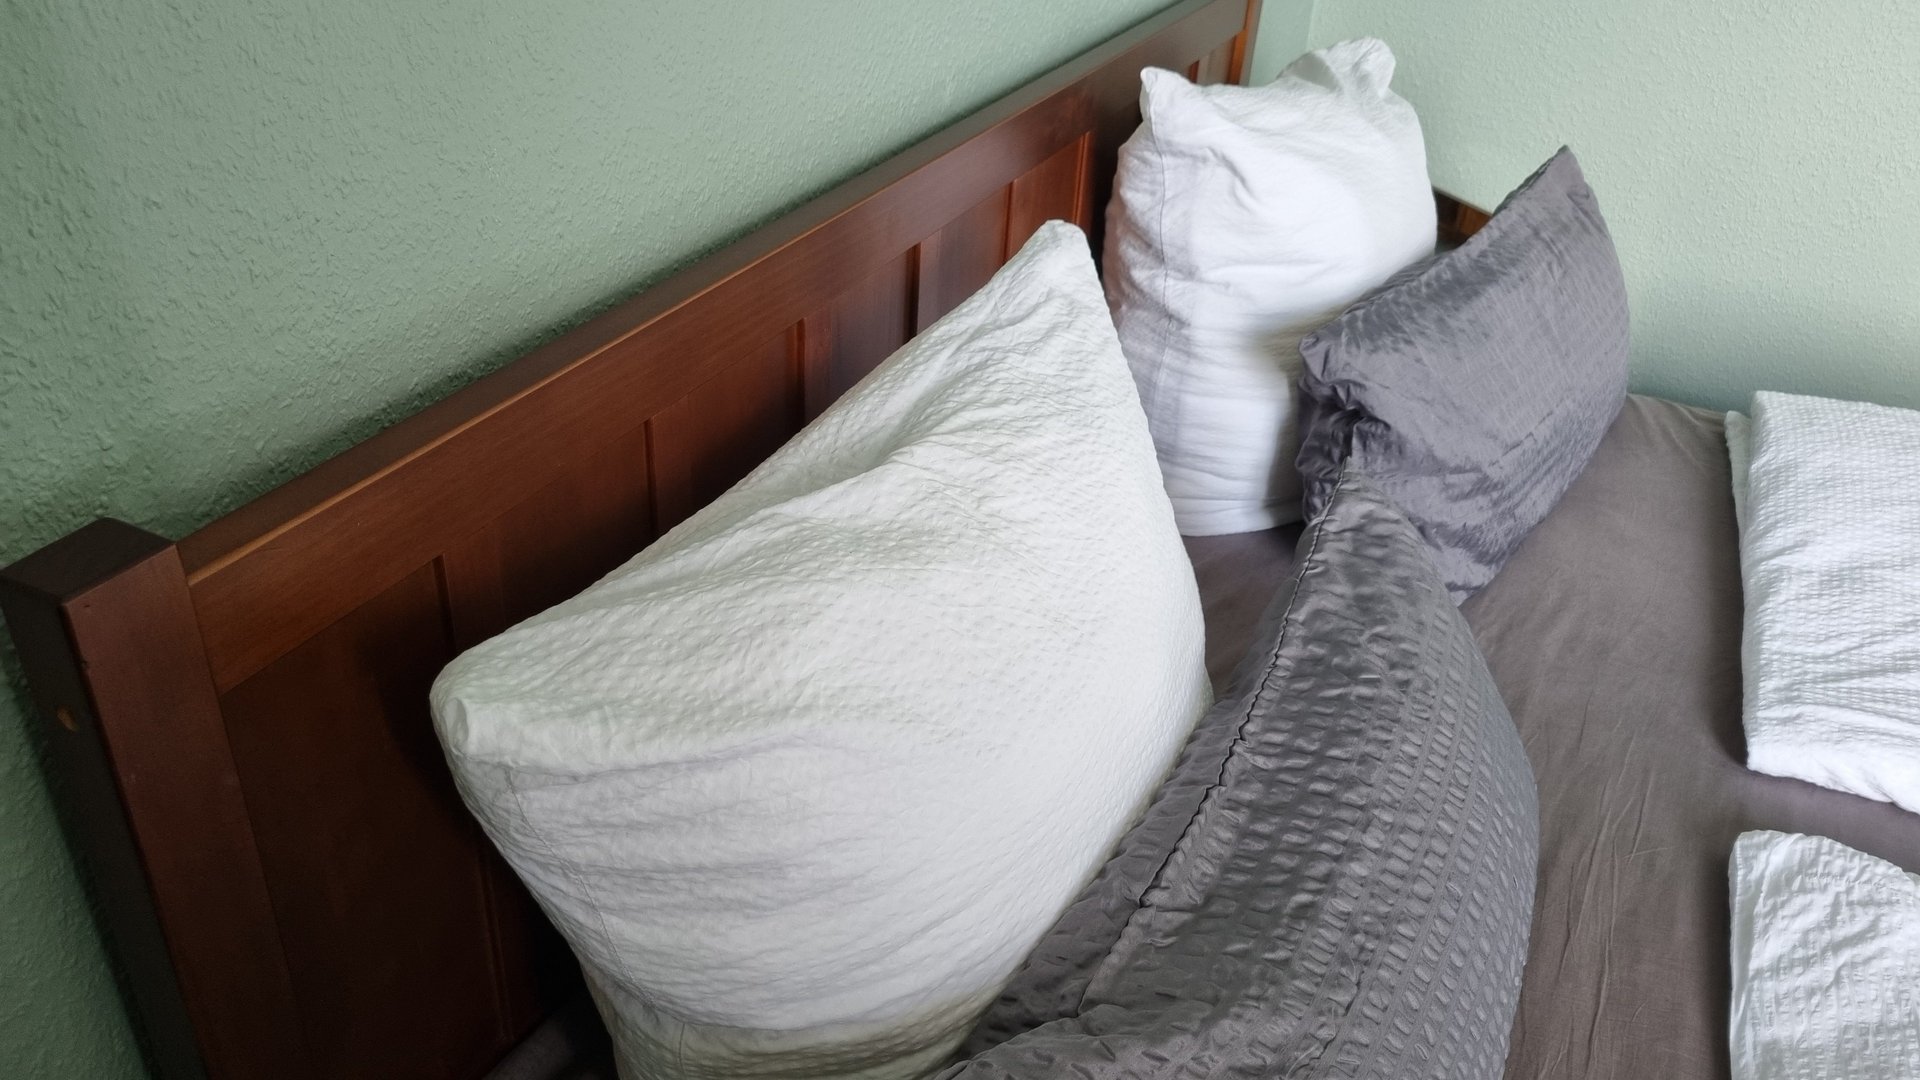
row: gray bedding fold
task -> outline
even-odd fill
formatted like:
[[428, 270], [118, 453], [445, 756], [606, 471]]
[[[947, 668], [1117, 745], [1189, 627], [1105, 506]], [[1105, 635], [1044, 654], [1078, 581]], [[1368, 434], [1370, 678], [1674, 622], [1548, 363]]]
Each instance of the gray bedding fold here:
[[974, 1039], [975, 1057], [942, 1075], [960, 1077], [1494, 1077], [1504, 1061], [1531, 908], [1537, 832], [1532, 781], [1513, 724], [1414, 527], [1364, 482], [1349, 478], [1301, 543], [1305, 567], [1295, 587], [1280, 591], [1228, 691], [1203, 720], [1168, 786], [1101, 875], [1035, 951]]

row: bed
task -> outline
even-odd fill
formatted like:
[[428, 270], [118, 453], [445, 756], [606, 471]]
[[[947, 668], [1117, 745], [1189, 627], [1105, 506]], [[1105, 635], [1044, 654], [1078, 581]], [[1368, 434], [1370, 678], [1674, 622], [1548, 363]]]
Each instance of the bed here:
[[[83, 854], [155, 1074], [167, 1077], [594, 1076], [595, 1026], [567, 951], [460, 805], [427, 721], [426, 687], [454, 654], [574, 592], [718, 495], [911, 336], [969, 295], [1049, 217], [1098, 231], [1118, 145], [1137, 122], [1137, 71], [1152, 63], [1209, 83], [1240, 78], [1259, 8], [1245, 0], [1188, 0], [301, 477], [178, 542], [106, 519], [59, 540], [0, 574], [0, 599], [48, 728], [66, 828]], [[1726, 1069], [1726, 852], [1744, 828], [1811, 830], [1920, 870], [1920, 839], [1898, 810], [1743, 770], [1739, 731], [1739, 586], [1724, 442], [1716, 418], [1668, 402], [1633, 397], [1584, 476], [1467, 614], [1525, 741], [1541, 790], [1542, 859], [1530, 957], [1507, 1070], [1510, 1077], [1722, 1076]], [[1211, 669], [1223, 677], [1292, 561], [1297, 528], [1190, 541], [1205, 603]], [[1443, 198], [1442, 232], [1456, 242], [1486, 220], [1484, 213]]]

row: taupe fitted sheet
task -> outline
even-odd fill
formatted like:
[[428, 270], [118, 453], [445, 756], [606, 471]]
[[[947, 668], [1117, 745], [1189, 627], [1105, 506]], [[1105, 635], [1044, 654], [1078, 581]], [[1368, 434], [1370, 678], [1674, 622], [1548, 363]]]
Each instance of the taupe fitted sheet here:
[[[1920, 817], [1885, 804], [1746, 771], [1740, 720], [1740, 579], [1724, 437], [1719, 416], [1651, 398], [1632, 396], [1583, 475], [1495, 580], [1463, 607], [1526, 745], [1541, 797], [1541, 865], [1528, 963], [1507, 1066], [1508, 1078], [1715, 1078], [1728, 1076], [1728, 855], [1739, 832], [1759, 828], [1820, 834], [1920, 872]], [[1188, 541], [1207, 609], [1210, 667], [1220, 679], [1241, 654], [1264, 602], [1291, 568], [1296, 529]]]

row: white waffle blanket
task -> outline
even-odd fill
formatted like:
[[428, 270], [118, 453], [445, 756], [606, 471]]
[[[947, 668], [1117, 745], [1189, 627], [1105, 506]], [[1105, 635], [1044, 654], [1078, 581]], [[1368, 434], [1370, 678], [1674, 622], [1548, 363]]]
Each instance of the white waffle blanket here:
[[1920, 411], [1765, 392], [1754, 395], [1749, 449], [1744, 455], [1738, 418], [1728, 428], [1742, 521], [1742, 569], [1745, 587], [1744, 712], [1749, 767], [1760, 772], [1804, 780], [1920, 811]]
[[1766, 831], [1745, 832], [1735, 844], [1730, 870], [1732, 890], [1732, 999], [1730, 1035], [1734, 1080], [1907, 1080], [1920, 1077], [1920, 877], [1826, 838]]

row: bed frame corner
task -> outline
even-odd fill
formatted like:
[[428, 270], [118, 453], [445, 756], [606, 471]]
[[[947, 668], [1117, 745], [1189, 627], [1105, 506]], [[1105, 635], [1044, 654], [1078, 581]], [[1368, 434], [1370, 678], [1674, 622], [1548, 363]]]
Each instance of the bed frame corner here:
[[[71, 848], [91, 877], [98, 920], [118, 960], [122, 991], [154, 1072], [165, 1080], [242, 1074], [299, 1076], [291, 986], [274, 942], [270, 907], [193, 611], [183, 564], [173, 541], [116, 519], [99, 519], [0, 570], [0, 604], [32, 691], [57, 808]], [[244, 1010], [195, 1007], [210, 1000], [246, 1001]], [[237, 1066], [209, 1074], [208, 1059]]]

